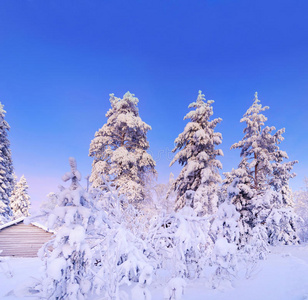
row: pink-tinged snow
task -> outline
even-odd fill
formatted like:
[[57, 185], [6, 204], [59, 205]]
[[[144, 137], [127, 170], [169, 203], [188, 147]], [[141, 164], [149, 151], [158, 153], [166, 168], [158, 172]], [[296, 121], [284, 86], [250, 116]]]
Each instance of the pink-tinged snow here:
[[[296, 246], [272, 247], [267, 260], [261, 261], [257, 267], [252, 270], [250, 278], [246, 279], [244, 270], [235, 281], [232, 288], [227, 286], [223, 289], [213, 290], [208, 282], [203, 280], [190, 282], [184, 288], [184, 294], [181, 300], [202, 300], [206, 299], [217, 300], [228, 300], [232, 299], [243, 300], [301, 300], [308, 299], [308, 244], [304, 245]], [[22, 296], [24, 288], [34, 278], [39, 278], [41, 263], [38, 258], [11, 258], [7, 259], [0, 257], [0, 299], [6, 300], [15, 299], [37, 299], [37, 297], [26, 297]], [[164, 285], [157, 285], [153, 282], [150, 291], [152, 295], [152, 300], [164, 300]], [[135, 285], [132, 285], [129, 289], [136, 295]]]

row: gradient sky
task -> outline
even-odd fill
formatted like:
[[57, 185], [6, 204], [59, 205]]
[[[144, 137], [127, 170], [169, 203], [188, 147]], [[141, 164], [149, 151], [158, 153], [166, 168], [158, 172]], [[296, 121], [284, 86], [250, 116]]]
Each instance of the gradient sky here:
[[239, 121], [253, 101], [254, 92], [258, 90], [260, 102], [271, 107], [266, 113], [268, 120], [267, 125], [286, 129], [281, 149], [286, 150], [291, 160], [300, 160], [294, 169], [298, 176], [290, 182], [293, 189], [299, 189], [303, 184], [304, 176], [308, 176], [308, 24], [307, 20], [308, 0], [257, 0], [186, 0], [122, 0], [0, 0], [0, 101], [5, 105], [6, 119], [12, 127], [9, 136], [15, 170], [18, 176], [25, 175], [30, 186], [30, 194], [35, 206], [48, 192], [56, 191], [62, 175], [69, 170], [68, 157], [75, 156], [83, 177], [90, 173], [92, 159], [88, 157], [89, 144], [95, 133], [106, 121], [105, 114], [110, 107], [109, 94], [113, 93], [120, 98], [128, 90], [139, 98], [140, 117], [153, 128], [148, 135], [150, 150], [156, 162], [160, 182], [166, 181], [171, 171], [178, 175], [179, 166], [169, 168], [174, 140], [186, 125], [183, 118], [188, 111], [188, 104], [196, 100], [200, 88], [207, 99], [214, 99], [214, 117], [220, 117], [224, 120], [216, 128], [223, 136], [222, 148], [225, 155], [221, 160], [225, 171], [229, 171], [239, 163], [239, 150], [229, 150], [232, 144], [242, 139], [244, 126]]

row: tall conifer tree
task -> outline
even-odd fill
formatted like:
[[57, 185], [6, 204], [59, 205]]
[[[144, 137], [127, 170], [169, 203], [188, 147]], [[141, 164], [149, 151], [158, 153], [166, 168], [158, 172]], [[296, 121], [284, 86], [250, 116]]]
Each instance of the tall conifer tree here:
[[187, 201], [191, 201], [191, 205], [199, 216], [206, 214], [211, 214], [216, 211], [218, 202], [218, 184], [221, 180], [218, 169], [222, 169], [222, 164], [216, 157], [224, 154], [221, 149], [215, 149], [215, 146], [221, 144], [222, 140], [222, 134], [214, 131], [216, 126], [221, 122], [221, 118], [210, 120], [211, 116], [213, 115], [212, 100], [205, 102], [205, 98], [200, 90], [196, 102], [190, 103], [189, 108], [195, 108], [184, 117], [184, 120], [189, 119], [191, 120], [185, 127], [183, 132], [176, 138], [174, 152], [179, 151], [169, 165], [171, 166], [177, 161], [183, 166], [182, 170], [177, 178], [172, 185], [172, 189], [177, 191], [176, 210], [183, 208]]
[[[268, 232], [269, 243], [274, 244], [277, 242], [288, 243], [298, 242], [298, 239], [295, 231], [296, 216], [293, 212], [292, 205], [293, 207], [292, 195], [289, 186], [289, 179], [294, 177], [295, 173], [290, 173], [296, 161], [283, 162], [284, 159], [288, 159], [287, 153], [281, 150], [278, 145], [283, 141], [282, 135], [286, 129], [277, 130], [274, 134], [275, 127], [264, 126], [267, 118], [261, 113], [269, 108], [261, 105], [256, 92], [254, 102], [244, 115], [241, 121], [246, 123], [243, 139], [239, 142], [232, 145], [231, 149], [241, 149], [240, 155], [242, 159], [237, 169], [229, 173], [225, 173], [226, 178], [225, 183], [228, 186], [236, 177], [240, 180], [237, 186], [240, 191], [233, 201], [241, 214], [241, 219], [243, 222], [243, 232], [247, 232], [242, 237], [242, 244], [247, 243], [247, 233], [251, 232], [251, 229], [262, 223]], [[288, 233], [282, 235], [282, 231]]]
[[111, 109], [105, 114], [108, 119], [106, 124], [95, 133], [95, 137], [90, 144], [89, 156], [93, 157], [92, 172], [90, 179], [94, 188], [99, 188], [105, 186], [101, 176], [105, 176], [107, 180], [112, 181], [113, 185], [117, 188], [120, 194], [125, 194], [131, 203], [138, 203], [144, 199], [146, 194], [145, 186], [148, 180], [154, 175], [156, 175], [155, 166], [155, 162], [152, 157], [147, 151], [149, 148], [149, 144], [147, 140], [147, 132], [152, 128], [140, 119], [137, 105], [139, 101], [133, 94], [127, 92], [122, 99], [115, 97], [112, 93], [110, 96]]
[[10, 201], [9, 199], [14, 186], [13, 169], [12, 159], [11, 156], [10, 143], [8, 139], [8, 132], [10, 128], [9, 124], [4, 120], [6, 111], [3, 108], [3, 106], [0, 102], [0, 225], [10, 221], [12, 214], [10, 207]]

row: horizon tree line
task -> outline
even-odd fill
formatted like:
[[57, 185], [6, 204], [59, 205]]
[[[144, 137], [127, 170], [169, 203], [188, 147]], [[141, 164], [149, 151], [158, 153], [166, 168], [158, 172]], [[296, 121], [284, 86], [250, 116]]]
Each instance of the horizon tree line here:
[[[252, 230], [261, 224], [266, 228], [270, 244], [276, 241], [298, 242], [296, 232], [296, 216], [293, 211], [293, 200], [288, 181], [296, 175], [290, 172], [297, 161], [284, 162], [288, 157], [287, 153], [279, 149], [279, 145], [283, 139], [284, 128], [275, 132], [275, 127], [264, 126], [267, 118], [261, 113], [269, 108], [262, 106], [256, 92], [253, 103], [240, 121], [246, 124], [243, 140], [232, 145], [231, 149], [240, 149], [241, 160], [237, 168], [224, 173], [225, 179], [221, 178], [219, 171], [223, 166], [217, 157], [224, 155], [222, 150], [215, 147], [222, 143], [222, 134], [215, 131], [216, 126], [221, 122], [222, 118], [213, 118], [213, 100], [207, 100], [200, 90], [197, 99], [189, 105], [190, 110], [183, 120], [189, 120], [184, 129], [175, 140], [174, 157], [169, 166], [177, 161], [182, 167], [180, 174], [172, 183], [167, 194], [167, 198], [172, 192], [176, 194], [175, 208], [176, 212], [186, 205], [191, 206], [199, 216], [215, 214], [220, 204], [226, 199], [227, 189], [237, 177], [237, 187], [240, 192], [231, 201], [239, 212], [243, 227], [243, 244]], [[157, 174], [154, 160], [148, 152], [147, 132], [152, 128], [139, 117], [138, 98], [128, 92], [121, 98], [110, 95], [111, 109], [106, 113], [107, 121], [96, 133], [90, 145], [89, 156], [93, 158], [90, 180], [92, 188], [105, 189], [105, 179], [121, 194], [125, 195], [131, 204], [138, 208], [149, 196], [148, 186]], [[12, 209], [21, 211], [23, 215], [27, 214], [25, 207], [29, 206], [29, 199], [25, 177], [20, 178], [23, 183], [17, 184], [13, 176], [13, 167], [9, 142], [7, 134], [10, 128], [4, 117], [6, 112], [1, 104], [0, 119], [1, 144], [0, 161], [1, 172], [0, 177], [0, 215], [2, 223], [8, 222], [13, 216]], [[25, 196], [15, 196], [22, 193], [15, 191], [14, 187], [22, 189]], [[17, 199], [24, 204], [16, 204]]]

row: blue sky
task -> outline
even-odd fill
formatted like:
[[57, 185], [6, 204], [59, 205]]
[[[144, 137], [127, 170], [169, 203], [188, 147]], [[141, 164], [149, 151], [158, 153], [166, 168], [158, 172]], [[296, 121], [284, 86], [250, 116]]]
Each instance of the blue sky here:
[[170, 172], [179, 173], [179, 166], [168, 168], [172, 155], [173, 141], [185, 126], [183, 118], [188, 111], [188, 105], [196, 99], [200, 88], [207, 99], [214, 99], [214, 117], [220, 117], [224, 120], [216, 127], [223, 135], [222, 147], [225, 156], [221, 159], [226, 172], [239, 163], [239, 150], [229, 150], [232, 144], [242, 139], [244, 126], [239, 121], [253, 101], [254, 92], [258, 91], [262, 104], [270, 106], [267, 125], [286, 128], [285, 139], [280, 147], [289, 154], [290, 159], [301, 161], [294, 169], [298, 176], [291, 181], [292, 189], [298, 189], [302, 184], [304, 176], [308, 176], [308, 113], [308, 43], [307, 0], [274, 1], [204, 0], [200, 1], [164, 0], [124, 0], [93, 0], [89, 1], [73, 0], [0, 0], [0, 100], [5, 106], [7, 112], [6, 119], [12, 128], [9, 135], [15, 170], [18, 176], [25, 174], [30, 186], [30, 194], [35, 204], [51, 191], [56, 191], [61, 177], [68, 169], [68, 157], [74, 156], [84, 177], [90, 173], [92, 160], [88, 156], [89, 144], [95, 133], [106, 121], [105, 114], [110, 107], [109, 94], [113, 93], [120, 98], [128, 90], [139, 98], [140, 117], [153, 128], [148, 135], [150, 150], [157, 162], [159, 181], [166, 181]]

